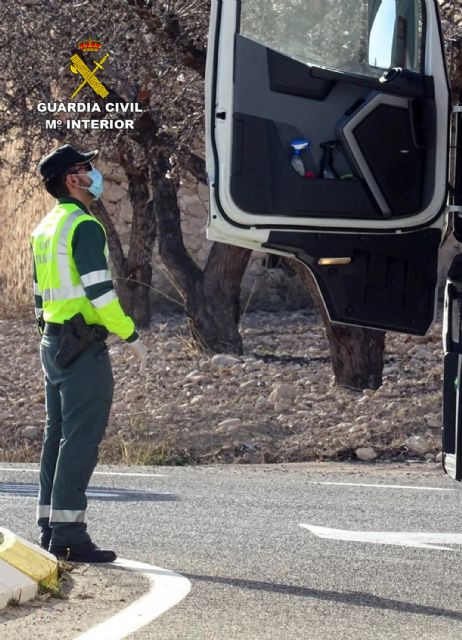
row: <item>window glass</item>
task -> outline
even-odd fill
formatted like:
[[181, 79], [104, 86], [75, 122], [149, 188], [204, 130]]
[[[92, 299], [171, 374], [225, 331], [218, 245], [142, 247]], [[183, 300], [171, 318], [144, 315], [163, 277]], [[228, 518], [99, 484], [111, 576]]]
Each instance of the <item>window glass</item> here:
[[421, 73], [423, 17], [421, 0], [242, 0], [241, 19], [241, 34], [275, 50], [311, 65], [345, 72], [376, 77], [381, 76], [384, 69], [397, 66]]

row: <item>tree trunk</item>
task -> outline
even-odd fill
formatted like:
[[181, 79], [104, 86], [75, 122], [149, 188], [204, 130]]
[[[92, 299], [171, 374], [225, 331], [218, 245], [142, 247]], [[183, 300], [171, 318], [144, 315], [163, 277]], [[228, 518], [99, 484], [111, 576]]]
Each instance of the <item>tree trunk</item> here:
[[154, 208], [158, 226], [159, 252], [166, 267], [184, 299], [185, 310], [193, 339], [197, 347], [204, 352], [221, 352], [242, 353], [242, 340], [238, 330], [238, 325], [240, 313], [239, 304], [240, 284], [250, 256], [250, 250], [219, 244], [213, 244], [204, 272], [200, 269], [188, 254], [183, 242], [180, 221], [180, 212], [174, 183], [166, 177], [168, 164], [163, 154], [159, 151], [156, 165], [152, 164], [152, 171]]
[[126, 268], [127, 276], [121, 287], [121, 299], [125, 310], [134, 320], [137, 327], [149, 327], [151, 310], [150, 301], [150, 294], [152, 278], [152, 257], [153, 249], [156, 238], [156, 221], [153, 204], [149, 197], [148, 180], [146, 174], [132, 171], [126, 166], [129, 188], [129, 194], [133, 210], [129, 249]]
[[101, 202], [96, 203], [95, 214], [105, 227], [114, 273], [116, 289], [125, 312], [132, 317], [137, 327], [148, 327], [150, 320], [150, 294], [152, 275], [152, 257], [153, 249], [156, 238], [156, 220], [153, 210], [153, 204], [149, 197], [148, 180], [146, 174], [141, 171], [135, 171], [130, 157], [125, 156], [120, 162], [124, 167], [128, 177], [129, 195], [133, 211], [128, 257], [124, 256], [120, 239], [114, 224], [105, 207]]
[[376, 389], [380, 387], [382, 383], [384, 344], [385, 340], [385, 332], [376, 330], [331, 323], [313, 277], [307, 267], [298, 261], [290, 260], [289, 265], [299, 276], [312, 297], [323, 319], [330, 348], [332, 363], [336, 384], [342, 386], [358, 390], [362, 390], [367, 388]]
[[240, 286], [252, 251], [234, 246], [214, 243], [209, 254], [206, 266], [203, 273], [200, 289], [196, 290], [195, 295], [188, 297], [186, 310], [192, 333], [197, 343], [201, 343], [203, 349], [209, 351], [242, 354], [243, 350], [242, 340], [238, 327], [240, 319]]
[[117, 288], [119, 280], [126, 278], [126, 259], [124, 255], [120, 239], [114, 224], [107, 210], [100, 200], [91, 205], [96, 217], [103, 225], [106, 231], [107, 241], [113, 269], [113, 275], [115, 279]]

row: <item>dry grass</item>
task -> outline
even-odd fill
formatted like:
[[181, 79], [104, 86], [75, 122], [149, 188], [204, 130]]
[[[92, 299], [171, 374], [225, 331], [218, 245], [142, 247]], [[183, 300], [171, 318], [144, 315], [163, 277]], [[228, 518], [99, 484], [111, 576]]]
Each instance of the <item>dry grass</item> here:
[[99, 455], [99, 462], [102, 464], [120, 464], [126, 466], [160, 466], [167, 465], [180, 466], [186, 464], [190, 464], [195, 462], [189, 452], [175, 444], [175, 442], [168, 440], [164, 440], [160, 442], [152, 442], [151, 438], [145, 436], [137, 439], [129, 439], [119, 434], [112, 437], [106, 437], [101, 444]]
[[[10, 310], [14, 309], [16, 314], [27, 307], [30, 311], [32, 300], [32, 261], [29, 241], [31, 233], [39, 221], [53, 205], [53, 200], [44, 190], [39, 188], [38, 180], [35, 174], [17, 176], [5, 171], [0, 176], [0, 188], [2, 192], [3, 215], [2, 213], [3, 231], [0, 237], [0, 288], [3, 299], [8, 301], [8, 306]], [[20, 141], [16, 140], [9, 147], [6, 154], [6, 161], [10, 160], [19, 153]], [[8, 316], [8, 309], [1, 308], [2, 317]]]

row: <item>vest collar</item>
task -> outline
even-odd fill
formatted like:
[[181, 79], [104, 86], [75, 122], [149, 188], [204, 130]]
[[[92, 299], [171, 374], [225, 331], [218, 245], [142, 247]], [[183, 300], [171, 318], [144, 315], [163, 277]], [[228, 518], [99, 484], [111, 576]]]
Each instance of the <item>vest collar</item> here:
[[92, 215], [91, 213], [84, 204], [80, 201], [76, 199], [69, 196], [64, 197], [58, 198], [58, 203], [61, 204], [75, 204], [87, 214]]

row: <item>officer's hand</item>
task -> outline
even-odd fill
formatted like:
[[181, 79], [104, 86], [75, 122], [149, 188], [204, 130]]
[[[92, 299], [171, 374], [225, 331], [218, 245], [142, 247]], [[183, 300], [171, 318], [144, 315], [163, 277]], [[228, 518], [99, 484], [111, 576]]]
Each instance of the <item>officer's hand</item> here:
[[134, 357], [140, 362], [140, 374], [144, 373], [146, 367], [147, 355], [147, 351], [146, 347], [139, 337], [133, 342], [127, 344]]

